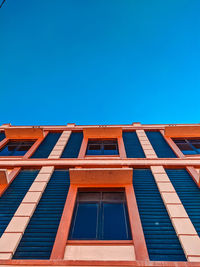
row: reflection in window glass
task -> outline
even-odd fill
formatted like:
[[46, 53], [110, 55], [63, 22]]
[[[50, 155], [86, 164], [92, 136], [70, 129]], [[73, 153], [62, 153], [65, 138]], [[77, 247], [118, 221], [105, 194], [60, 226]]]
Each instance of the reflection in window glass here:
[[78, 203], [76, 207], [75, 214], [74, 223], [72, 227], [72, 233], [73, 239], [86, 239], [84, 240], [91, 239], [97, 239], [98, 213], [98, 208], [99, 208], [97, 203]]
[[82, 240], [130, 240], [131, 238], [130, 228], [127, 208], [125, 194], [124, 192], [110, 192], [101, 191], [97, 192], [79, 192], [77, 197], [76, 204], [71, 225], [69, 239]]
[[0, 156], [22, 156], [26, 154], [26, 153], [31, 147], [34, 143], [36, 141], [32, 140], [10, 140], [0, 151]]
[[125, 207], [123, 203], [111, 203], [113, 204], [107, 203], [103, 203], [102, 209], [103, 211], [103, 218], [102, 223], [103, 221], [103, 226], [102, 239], [107, 240], [113, 240], [116, 236], [118, 240], [126, 240], [129, 235], [128, 230], [127, 224], [126, 220], [127, 216], [125, 209]]
[[117, 139], [89, 139], [88, 142], [87, 150], [86, 155], [117, 155], [119, 154], [118, 149]]
[[183, 154], [187, 155], [191, 155], [200, 154], [200, 139], [173, 139], [173, 140], [182, 152]]

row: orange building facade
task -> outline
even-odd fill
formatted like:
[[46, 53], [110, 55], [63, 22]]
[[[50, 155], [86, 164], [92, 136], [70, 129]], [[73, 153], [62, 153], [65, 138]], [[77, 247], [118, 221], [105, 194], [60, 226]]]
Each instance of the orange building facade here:
[[0, 266], [6, 266], [122, 266], [200, 266], [200, 174], [200, 124], [158, 125], [143, 125], [137, 122], [130, 125], [108, 125], [80, 126], [70, 123], [64, 126], [13, 126], [6, 124], [0, 125]]

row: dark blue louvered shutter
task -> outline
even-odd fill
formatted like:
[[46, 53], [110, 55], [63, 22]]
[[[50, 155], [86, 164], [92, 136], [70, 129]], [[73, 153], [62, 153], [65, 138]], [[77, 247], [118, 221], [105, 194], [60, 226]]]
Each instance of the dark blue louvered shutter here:
[[50, 257], [53, 246], [58, 228], [63, 210], [70, 185], [69, 174], [68, 170], [57, 170], [53, 172], [53, 173], [49, 182], [48, 183], [46, 188], [27, 227], [16, 251], [12, 259], [49, 259]]
[[133, 175], [133, 184], [142, 225], [146, 242], [150, 260], [155, 261], [186, 261], [186, 259], [178, 238], [173, 227], [163, 202], [152, 174], [150, 170], [146, 169], [136, 170], [134, 168]]
[[0, 134], [0, 141], [1, 141], [6, 138], [5, 133], [1, 131]]
[[22, 170], [24, 171], [20, 171], [20, 172], [10, 185], [3, 195], [1, 196], [0, 201], [0, 236], [1, 236], [12, 218], [17, 209], [31, 185], [39, 172], [36, 170]]
[[61, 158], [77, 158], [79, 154], [79, 153], [83, 138], [83, 133], [81, 132], [72, 132], [69, 139], [67, 144], [61, 156]]
[[164, 138], [160, 132], [146, 131], [145, 132], [152, 146], [158, 157], [159, 158], [175, 158], [177, 157], [171, 148], [165, 140]]
[[123, 132], [123, 140], [126, 152], [127, 157], [130, 158], [145, 158], [145, 155], [142, 148], [138, 138], [136, 132]]
[[31, 157], [32, 158], [48, 158], [48, 157], [56, 144], [58, 140], [61, 135], [61, 133], [48, 133], [48, 134], [40, 145], [36, 151]]
[[198, 188], [196, 184], [192, 178], [189, 174], [185, 169], [167, 169], [166, 171], [178, 195], [187, 212], [189, 217], [193, 224], [198, 234], [200, 235], [200, 188]]

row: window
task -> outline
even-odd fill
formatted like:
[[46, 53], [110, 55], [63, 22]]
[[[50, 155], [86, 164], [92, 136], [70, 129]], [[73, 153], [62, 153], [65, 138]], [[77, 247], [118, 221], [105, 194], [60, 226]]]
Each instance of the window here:
[[200, 154], [200, 139], [173, 139], [173, 140], [175, 143], [179, 148], [182, 152], [183, 154], [190, 155]]
[[101, 190], [103, 191], [83, 192], [79, 192], [77, 196], [76, 204], [73, 216], [70, 233], [69, 239], [74, 240], [130, 240], [131, 238], [130, 228], [127, 208], [125, 195], [124, 191], [109, 191]]
[[117, 139], [89, 139], [88, 142], [87, 150], [86, 155], [117, 155], [119, 154], [118, 150]]
[[34, 144], [35, 140], [10, 140], [0, 151], [0, 156], [23, 156], [31, 147]]

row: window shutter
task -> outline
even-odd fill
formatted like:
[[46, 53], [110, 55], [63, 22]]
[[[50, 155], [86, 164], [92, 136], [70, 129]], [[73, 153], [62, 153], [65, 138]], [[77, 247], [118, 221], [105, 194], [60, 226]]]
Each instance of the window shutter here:
[[167, 143], [164, 138], [160, 132], [146, 131], [145, 132], [150, 142], [156, 153], [159, 159], [160, 158], [176, 158], [176, 156], [172, 149], [171, 148]]
[[14, 255], [13, 259], [49, 259], [53, 246], [60, 221], [66, 199], [70, 183], [69, 176], [69, 172], [65, 170], [58, 170], [54, 171], [50, 180], [48, 183], [40, 201], [37, 206], [35, 211], [27, 227], [16, 251]]
[[145, 158], [145, 155], [142, 148], [138, 138], [136, 132], [123, 132], [123, 139], [126, 152], [127, 157], [130, 158]]
[[48, 134], [40, 145], [36, 151], [31, 157], [32, 158], [48, 158], [48, 157], [53, 149], [58, 140], [61, 135], [61, 133], [48, 133]]
[[168, 169], [166, 171], [178, 195], [184, 207], [198, 234], [200, 235], [200, 188], [198, 188], [194, 181], [187, 171], [184, 169], [175, 169], [177, 170]]
[[38, 171], [34, 170], [23, 170], [25, 171], [20, 171], [20, 172], [7, 189], [0, 199], [0, 236], [1, 236], [12, 218], [17, 209], [31, 185], [36, 177], [38, 173]]
[[68, 142], [65, 148], [61, 157], [62, 158], [77, 158], [79, 153], [82, 142], [83, 137], [83, 133], [81, 132], [72, 132], [72, 134], [71, 134]]
[[5, 135], [5, 133], [4, 132], [0, 132], [0, 141], [1, 141], [6, 138]]
[[185, 256], [175, 232], [163, 202], [152, 174], [149, 169], [137, 170], [134, 169], [133, 174], [133, 184], [141, 220], [145, 238], [150, 260], [155, 261], [186, 261]]

